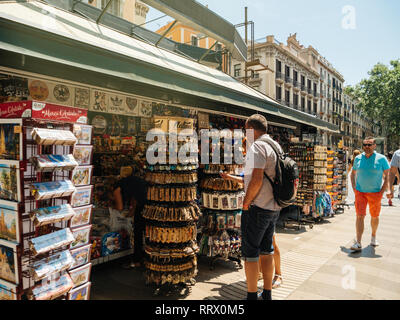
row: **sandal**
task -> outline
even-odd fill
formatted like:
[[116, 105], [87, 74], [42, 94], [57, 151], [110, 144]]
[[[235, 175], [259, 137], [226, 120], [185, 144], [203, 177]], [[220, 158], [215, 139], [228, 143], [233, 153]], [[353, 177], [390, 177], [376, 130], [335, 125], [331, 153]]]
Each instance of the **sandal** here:
[[259, 281], [263, 279], [263, 273], [261, 272], [259, 272], [258, 279]]
[[283, 279], [281, 275], [276, 274], [274, 277], [273, 281], [272, 282], [272, 288], [274, 289], [280, 287], [283, 282]]

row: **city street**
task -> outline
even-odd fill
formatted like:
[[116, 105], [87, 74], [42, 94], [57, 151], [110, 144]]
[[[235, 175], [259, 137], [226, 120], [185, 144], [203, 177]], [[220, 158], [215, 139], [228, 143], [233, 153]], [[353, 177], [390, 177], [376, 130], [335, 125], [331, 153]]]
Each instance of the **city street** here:
[[[346, 208], [345, 212], [324, 220], [311, 229], [304, 225], [301, 230], [277, 230], [277, 241], [281, 251], [283, 286], [273, 290], [273, 300], [363, 300], [367, 299], [382, 300], [400, 299], [400, 239], [398, 235], [400, 228], [400, 200], [396, 198], [393, 207], [388, 207], [386, 197], [382, 202], [382, 209], [380, 223], [377, 235], [380, 245], [375, 248], [370, 246], [370, 218], [367, 214], [362, 246], [363, 250], [359, 253], [352, 253], [349, 249], [355, 235], [355, 211], [353, 206]], [[199, 261], [199, 274], [196, 278], [197, 282], [188, 295], [153, 296], [153, 288], [146, 286], [143, 275], [143, 270], [127, 270], [122, 268], [125, 258], [107, 264], [94, 267], [92, 274], [92, 284], [91, 299], [146, 299], [233, 300], [245, 299], [246, 291], [244, 269], [237, 270], [235, 262], [217, 261], [214, 271], [209, 269], [209, 259], [201, 257]], [[261, 289], [262, 280], [259, 284]]]

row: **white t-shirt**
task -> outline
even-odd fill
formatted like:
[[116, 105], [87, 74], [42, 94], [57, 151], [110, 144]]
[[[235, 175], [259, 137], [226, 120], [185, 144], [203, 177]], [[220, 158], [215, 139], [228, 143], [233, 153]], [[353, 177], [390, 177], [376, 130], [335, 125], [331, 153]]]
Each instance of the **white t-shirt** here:
[[[251, 180], [252, 174], [254, 168], [263, 169], [270, 179], [274, 181], [276, 162], [277, 158], [275, 153], [268, 143], [260, 140], [267, 138], [277, 146], [278, 150], [282, 150], [279, 144], [271, 139], [267, 133], [255, 141], [247, 151], [244, 172], [244, 179], [245, 193]], [[273, 194], [273, 189], [271, 184], [264, 175], [262, 187], [256, 197], [253, 201], [252, 204], [258, 207], [269, 210], [276, 211], [280, 210], [281, 208], [274, 199]]]

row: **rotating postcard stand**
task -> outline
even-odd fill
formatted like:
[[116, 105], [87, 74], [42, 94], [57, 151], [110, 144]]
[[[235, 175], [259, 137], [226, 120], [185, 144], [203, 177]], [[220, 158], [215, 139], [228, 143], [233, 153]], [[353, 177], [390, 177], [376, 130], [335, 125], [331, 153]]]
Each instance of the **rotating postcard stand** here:
[[197, 274], [197, 257], [198, 247], [196, 241], [197, 230], [195, 222], [199, 219], [200, 211], [196, 202], [197, 196], [197, 190], [196, 186], [197, 178], [198, 159], [197, 155], [184, 163], [173, 165], [168, 163], [151, 165], [146, 164], [146, 180], [148, 184], [147, 195], [147, 201], [142, 213], [146, 221], [145, 234], [145, 275], [147, 284], [155, 286], [154, 295], [168, 295], [172, 294], [187, 295], [191, 290], [190, 286], [196, 283], [194, 278]]
[[6, 255], [8, 259], [0, 259], [0, 288], [3, 293], [0, 298], [17, 300], [26, 299], [44, 300], [67, 298], [69, 292], [75, 285], [68, 270], [77, 266], [76, 254], [81, 247], [70, 251], [70, 246], [76, 242], [74, 229], [70, 229], [71, 220], [76, 214], [71, 200], [77, 189], [71, 172], [80, 164], [73, 156], [73, 149], [78, 140], [74, 135], [74, 127], [87, 122], [87, 110], [31, 101], [21, 101], [0, 104], [0, 169], [6, 179], [1, 181], [0, 207], [10, 224], [5, 232], [0, 232], [0, 253]]

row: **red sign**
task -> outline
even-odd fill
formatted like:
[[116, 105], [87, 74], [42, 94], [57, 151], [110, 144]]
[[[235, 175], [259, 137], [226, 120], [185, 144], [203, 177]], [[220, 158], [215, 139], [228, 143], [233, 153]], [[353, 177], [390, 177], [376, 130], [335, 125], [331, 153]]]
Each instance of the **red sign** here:
[[32, 101], [32, 118], [38, 119], [58, 121], [65, 122], [71, 122], [85, 124], [87, 123], [87, 110], [85, 109], [68, 107], [46, 103]]
[[19, 102], [9, 102], [0, 104], [0, 118], [29, 118], [65, 122], [87, 124], [87, 110], [85, 109], [63, 106], [33, 101], [21, 101]]
[[21, 101], [17, 102], [9, 102], [0, 104], [0, 118], [24, 118], [31, 117], [31, 109], [32, 101]]

